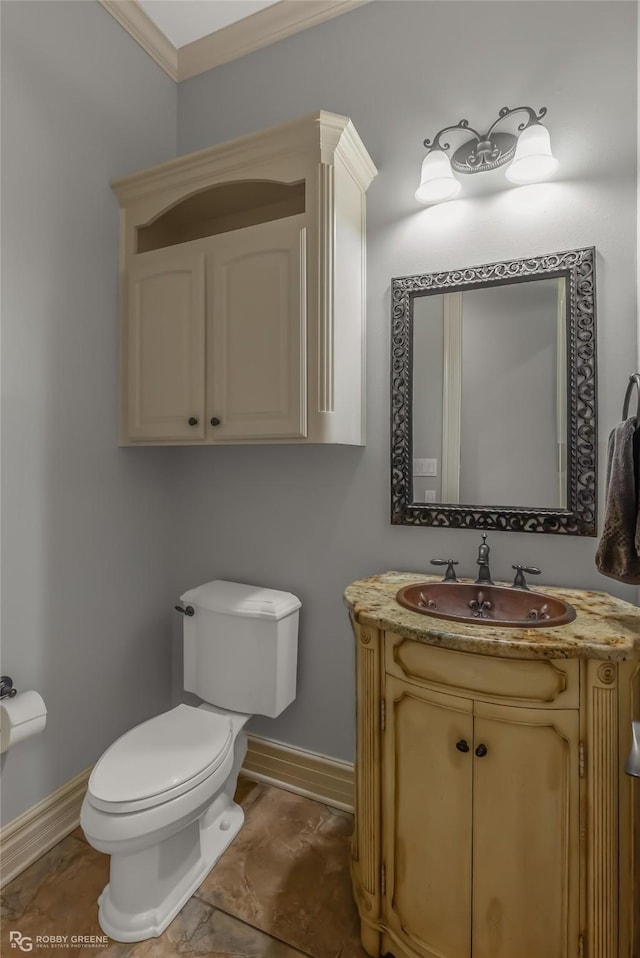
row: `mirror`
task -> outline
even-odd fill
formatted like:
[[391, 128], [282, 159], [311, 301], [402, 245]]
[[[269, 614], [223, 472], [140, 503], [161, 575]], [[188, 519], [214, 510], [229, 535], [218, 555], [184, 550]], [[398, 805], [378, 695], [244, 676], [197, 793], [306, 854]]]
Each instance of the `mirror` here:
[[452, 271], [393, 279], [392, 285], [392, 523], [589, 535], [596, 533], [595, 250], [591, 248]]

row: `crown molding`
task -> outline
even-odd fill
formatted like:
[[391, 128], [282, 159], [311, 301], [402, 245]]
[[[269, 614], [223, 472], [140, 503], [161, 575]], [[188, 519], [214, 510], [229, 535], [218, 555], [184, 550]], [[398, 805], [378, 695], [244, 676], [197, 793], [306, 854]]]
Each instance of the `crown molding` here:
[[238, 171], [246, 171], [258, 155], [262, 163], [304, 154], [314, 157], [324, 165], [331, 166], [337, 156], [362, 189], [366, 190], [377, 171], [350, 119], [327, 111], [315, 113], [188, 154], [114, 180], [110, 184], [122, 206], [131, 200], [163, 192], [175, 185], [176, 177], [180, 177], [181, 193], [189, 189], [195, 191], [205, 183], [219, 182]]
[[368, 0], [282, 0], [226, 27], [182, 47], [178, 52], [178, 81], [188, 79], [309, 28], [346, 13], [368, 2]]
[[320, 131], [321, 161], [326, 164], [333, 164], [336, 157], [340, 159], [344, 165], [349, 171], [361, 190], [365, 192], [378, 172], [351, 120], [343, 116], [325, 111], [319, 111], [318, 120]]
[[139, 5], [135, 0], [99, 0], [100, 3], [174, 81], [178, 80], [179, 52]]
[[247, 17], [179, 48], [174, 46], [139, 5], [137, 0], [98, 0], [102, 5], [173, 80], [178, 82], [200, 74], [357, 8], [371, 0], [282, 0]]

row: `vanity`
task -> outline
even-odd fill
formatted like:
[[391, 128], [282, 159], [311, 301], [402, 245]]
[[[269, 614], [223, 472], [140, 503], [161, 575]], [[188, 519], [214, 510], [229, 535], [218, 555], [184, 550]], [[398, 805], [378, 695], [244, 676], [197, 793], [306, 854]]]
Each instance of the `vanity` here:
[[352, 852], [352, 881], [361, 920], [361, 940], [367, 954], [413, 958], [637, 958], [640, 953], [640, 783], [623, 773], [631, 742], [631, 720], [640, 716], [640, 609], [605, 593], [542, 587], [546, 596], [575, 610], [575, 619], [551, 628], [545, 621], [513, 628], [489, 621], [464, 622], [413, 611], [396, 601], [399, 589], [442, 581], [424, 574], [389, 572], [352, 583], [344, 592], [356, 637], [357, 708], [356, 821]]

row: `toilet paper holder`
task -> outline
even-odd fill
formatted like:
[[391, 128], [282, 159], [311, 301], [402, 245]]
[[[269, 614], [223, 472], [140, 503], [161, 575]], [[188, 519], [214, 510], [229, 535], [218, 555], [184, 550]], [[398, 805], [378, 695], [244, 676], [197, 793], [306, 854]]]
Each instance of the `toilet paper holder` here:
[[13, 681], [11, 677], [7, 676], [0, 676], [0, 700], [7, 698], [13, 698], [17, 694], [17, 690], [13, 685]]

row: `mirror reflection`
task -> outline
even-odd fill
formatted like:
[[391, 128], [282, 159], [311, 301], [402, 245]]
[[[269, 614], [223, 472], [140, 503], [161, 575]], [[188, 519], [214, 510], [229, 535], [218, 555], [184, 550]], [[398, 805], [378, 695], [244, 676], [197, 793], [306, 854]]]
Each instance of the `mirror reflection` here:
[[391, 279], [391, 520], [392, 524], [593, 536], [597, 533], [595, 248], [589, 247]]
[[416, 504], [435, 503], [565, 508], [567, 504], [567, 325], [566, 278], [558, 276], [443, 293], [415, 295], [413, 302], [412, 363], [412, 502]]

